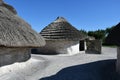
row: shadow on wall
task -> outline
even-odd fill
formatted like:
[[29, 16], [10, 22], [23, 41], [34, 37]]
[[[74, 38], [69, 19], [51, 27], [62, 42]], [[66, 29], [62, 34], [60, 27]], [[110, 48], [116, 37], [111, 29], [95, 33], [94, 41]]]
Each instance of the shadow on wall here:
[[115, 70], [115, 66], [116, 60], [102, 60], [104, 61], [99, 61], [86, 64], [74, 66], [65, 68], [60, 71], [56, 74], [52, 76], [40, 79], [38, 80], [117, 80], [117, 76]]
[[[35, 49], [31, 49], [31, 53], [33, 54], [44, 55], [57, 55], [58, 53], [54, 51], [52, 51], [48, 53], [40, 52], [41, 51], [37, 48], [33, 48]], [[38, 52], [38, 50], [39, 50], [39, 51]]]

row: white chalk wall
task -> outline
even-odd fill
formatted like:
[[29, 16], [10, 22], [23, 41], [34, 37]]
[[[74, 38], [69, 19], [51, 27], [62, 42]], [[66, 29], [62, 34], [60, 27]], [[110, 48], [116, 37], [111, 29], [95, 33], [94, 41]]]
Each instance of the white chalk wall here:
[[78, 44], [72, 45], [68, 47], [64, 47], [64, 49], [58, 49], [58, 51], [56, 52], [64, 54], [70, 54], [71, 55], [79, 53], [79, 42]]
[[46, 53], [53, 54], [51, 53], [65, 54], [72, 54], [70, 55], [74, 54], [79, 53], [79, 41], [70, 41], [60, 40], [52, 41], [48, 40], [50, 41], [46, 41], [46, 45], [45, 46], [38, 49], [38, 52]]

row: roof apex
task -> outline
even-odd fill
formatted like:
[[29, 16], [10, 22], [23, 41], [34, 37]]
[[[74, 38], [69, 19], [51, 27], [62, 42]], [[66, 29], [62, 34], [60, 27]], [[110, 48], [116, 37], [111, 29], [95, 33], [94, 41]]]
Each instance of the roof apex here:
[[54, 22], [67, 22], [67, 20], [63, 17], [58, 16]]
[[80, 34], [82, 33], [78, 30], [68, 22], [64, 19], [66, 18], [61, 17], [57, 17], [57, 19], [53, 22], [51, 23], [43, 29], [40, 33], [46, 40], [80, 40], [84, 38], [83, 35], [84, 34]]

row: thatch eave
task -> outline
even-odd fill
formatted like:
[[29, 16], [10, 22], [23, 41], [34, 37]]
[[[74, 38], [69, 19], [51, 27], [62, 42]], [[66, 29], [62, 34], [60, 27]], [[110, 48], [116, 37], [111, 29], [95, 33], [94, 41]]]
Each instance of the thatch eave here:
[[[40, 47], [45, 45], [45, 39], [35, 31], [34, 31], [28, 23], [22, 19], [16, 14], [13, 12], [8, 9], [10, 8], [7, 8], [1, 4], [0, 7], [0, 43], [1, 47]], [[12, 8], [14, 9], [13, 6]]]
[[118, 24], [114, 27], [113, 28], [106, 38], [105, 40], [106, 44], [108, 44], [120, 46], [120, 36], [119, 38], [120, 30], [120, 23]]

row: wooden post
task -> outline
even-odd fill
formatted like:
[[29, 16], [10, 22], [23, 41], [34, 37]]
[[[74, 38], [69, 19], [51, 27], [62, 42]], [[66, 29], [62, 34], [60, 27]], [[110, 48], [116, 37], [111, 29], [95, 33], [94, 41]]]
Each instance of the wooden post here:
[[117, 59], [116, 70], [119, 76], [120, 74], [120, 47], [117, 47]]

